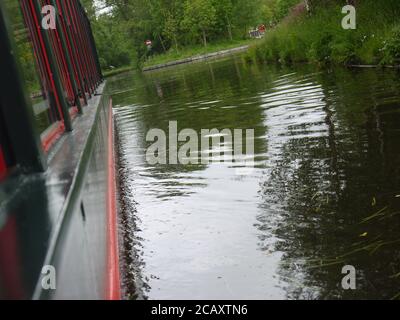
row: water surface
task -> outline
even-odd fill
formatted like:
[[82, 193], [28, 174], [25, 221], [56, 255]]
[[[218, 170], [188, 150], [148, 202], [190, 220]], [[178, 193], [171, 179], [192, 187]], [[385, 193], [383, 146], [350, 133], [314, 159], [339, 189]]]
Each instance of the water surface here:
[[[239, 55], [221, 60], [181, 66], [141, 75], [133, 73], [116, 77], [108, 85], [113, 96], [119, 141], [121, 189], [123, 196], [126, 262], [125, 283], [132, 298], [167, 299], [284, 299], [395, 298], [400, 292], [400, 74], [392, 70], [321, 70], [308, 66], [283, 67], [245, 63]], [[206, 165], [148, 165], [145, 155], [149, 143], [144, 139], [151, 128], [159, 128], [168, 132], [169, 121], [177, 121], [180, 129], [255, 129], [256, 169], [249, 175], [239, 175], [234, 165], [226, 163], [213, 163]], [[342, 290], [342, 267], [353, 264], [357, 271], [357, 291]]]

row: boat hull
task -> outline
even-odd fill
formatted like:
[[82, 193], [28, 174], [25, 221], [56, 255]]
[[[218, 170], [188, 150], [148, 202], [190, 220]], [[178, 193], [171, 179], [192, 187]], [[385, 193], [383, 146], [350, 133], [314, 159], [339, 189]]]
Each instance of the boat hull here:
[[85, 109], [85, 114], [74, 119], [74, 131], [65, 135], [54, 145], [49, 155], [49, 167], [46, 173], [27, 176], [11, 178], [1, 187], [9, 200], [7, 206], [1, 209], [2, 222], [0, 226], [0, 243], [8, 245], [0, 247], [1, 266], [7, 266], [6, 270], [0, 266], [0, 298], [12, 299], [120, 299], [117, 226], [118, 222], [116, 200], [113, 124], [111, 99], [103, 94], [104, 84], [98, 88], [97, 94]]

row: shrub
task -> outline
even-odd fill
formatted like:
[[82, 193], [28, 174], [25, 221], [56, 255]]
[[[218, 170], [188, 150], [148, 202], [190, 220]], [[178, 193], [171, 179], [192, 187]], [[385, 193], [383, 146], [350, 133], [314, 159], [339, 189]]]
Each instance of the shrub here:
[[393, 28], [388, 37], [384, 40], [382, 50], [383, 54], [383, 58], [381, 62], [383, 64], [400, 64], [400, 26], [397, 26]]
[[319, 63], [360, 64], [400, 64], [400, 28], [398, 17], [400, 13], [400, 0], [394, 0], [365, 0], [359, 2], [357, 13], [357, 30], [344, 30], [341, 26], [342, 15], [340, 6], [336, 0], [330, 1], [326, 0], [315, 5], [312, 16], [305, 14], [299, 16], [294, 19], [287, 19], [274, 29], [268, 32], [263, 42], [256, 50], [257, 59], [281, 61], [282, 63], [308, 60]]

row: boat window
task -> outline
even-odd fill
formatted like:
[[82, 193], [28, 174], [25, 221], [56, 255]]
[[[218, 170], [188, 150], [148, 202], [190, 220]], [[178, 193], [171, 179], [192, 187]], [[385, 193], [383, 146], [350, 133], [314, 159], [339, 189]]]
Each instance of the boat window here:
[[36, 26], [41, 22], [34, 13], [34, 1], [25, 1], [5, 0], [5, 3], [13, 30], [16, 47], [16, 55], [25, 83], [26, 89], [32, 104], [33, 112], [35, 118], [45, 146], [55, 133], [63, 130], [63, 118], [60, 105], [56, 102], [58, 98], [55, 93], [55, 89], [49, 68], [45, 50], [41, 35]]

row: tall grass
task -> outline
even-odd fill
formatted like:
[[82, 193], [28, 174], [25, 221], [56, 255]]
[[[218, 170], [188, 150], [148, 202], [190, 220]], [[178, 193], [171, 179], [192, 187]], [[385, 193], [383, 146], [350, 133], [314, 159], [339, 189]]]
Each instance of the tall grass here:
[[363, 0], [357, 8], [357, 30], [344, 30], [340, 24], [344, 16], [341, 12], [343, 6], [333, 5], [317, 8], [311, 17], [305, 12], [296, 17], [290, 17], [267, 34], [263, 42], [250, 50], [248, 58], [271, 61], [278, 61], [285, 63], [310, 61], [321, 64], [330, 63], [347, 64], [374, 64], [389, 65], [400, 64], [400, 0]]

